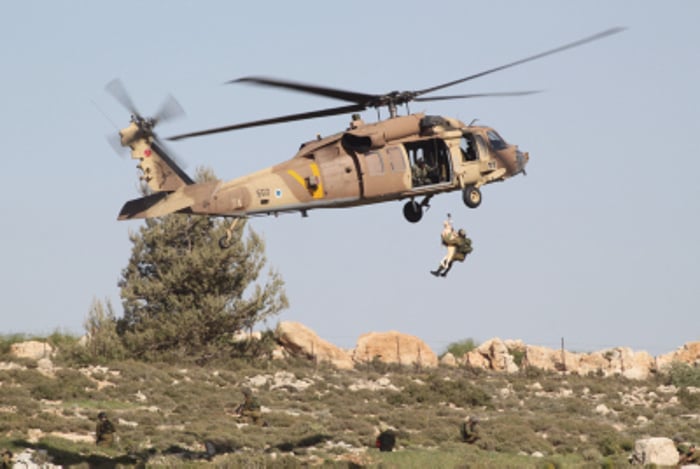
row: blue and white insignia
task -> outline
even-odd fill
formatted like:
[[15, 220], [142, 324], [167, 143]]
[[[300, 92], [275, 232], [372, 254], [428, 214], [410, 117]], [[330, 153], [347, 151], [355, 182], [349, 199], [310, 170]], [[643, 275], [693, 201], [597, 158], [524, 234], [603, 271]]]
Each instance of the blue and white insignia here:
[[278, 198], [282, 197], [282, 190], [280, 189], [275, 189], [275, 197]]

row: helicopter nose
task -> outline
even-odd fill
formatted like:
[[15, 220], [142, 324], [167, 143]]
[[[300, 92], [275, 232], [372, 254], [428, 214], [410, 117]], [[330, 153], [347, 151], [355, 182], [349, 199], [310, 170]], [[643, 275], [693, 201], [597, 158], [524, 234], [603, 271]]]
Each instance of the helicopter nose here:
[[527, 152], [523, 152], [517, 149], [516, 154], [516, 161], [519, 169], [518, 173], [522, 172], [525, 176], [526, 174], [525, 167], [529, 161], [529, 153]]

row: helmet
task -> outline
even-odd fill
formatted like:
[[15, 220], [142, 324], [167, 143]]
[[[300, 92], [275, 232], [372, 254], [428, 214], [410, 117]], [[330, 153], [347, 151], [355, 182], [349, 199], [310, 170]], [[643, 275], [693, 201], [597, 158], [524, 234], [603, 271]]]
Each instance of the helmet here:
[[244, 396], [252, 396], [252, 390], [250, 388], [246, 387], [244, 388], [243, 388], [241, 392], [242, 392]]
[[102, 411], [97, 414], [98, 419], [104, 419], [108, 417], [104, 411]]
[[465, 235], [466, 237], [466, 233], [464, 229], [459, 229], [458, 232], [459, 235], [464, 237]]

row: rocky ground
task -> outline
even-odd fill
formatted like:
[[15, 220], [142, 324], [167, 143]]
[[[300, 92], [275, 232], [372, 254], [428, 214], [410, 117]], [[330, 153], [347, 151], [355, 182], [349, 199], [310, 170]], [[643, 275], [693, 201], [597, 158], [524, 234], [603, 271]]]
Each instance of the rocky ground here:
[[[676, 361], [641, 375], [626, 376], [624, 365], [614, 372], [615, 355], [602, 352], [607, 370], [582, 373], [560, 366], [538, 368], [523, 361], [528, 355], [510, 352], [506, 341], [490, 340], [475, 351], [489, 366], [478, 366], [463, 357], [431, 361], [429, 348], [407, 344], [403, 338], [390, 333], [378, 336], [390, 346], [383, 350], [371, 341], [364, 341], [362, 360], [351, 359], [352, 366], [335, 367], [319, 357], [319, 339], [312, 337], [314, 353], [305, 352], [303, 340], [281, 339], [276, 359], [240, 360], [206, 364], [117, 362], [96, 366], [71, 363], [44, 342], [17, 344], [0, 361], [0, 446], [11, 449], [17, 460], [68, 466], [161, 465], [210, 465], [249, 467], [381, 467], [592, 467], [628, 465], [631, 460], [647, 464], [676, 464], [675, 442], [700, 442], [700, 374], [697, 354], [692, 365]], [[241, 388], [250, 387], [261, 402], [266, 426], [238, 422], [233, 410], [242, 399]], [[95, 415], [104, 409], [117, 427], [118, 443], [109, 449], [94, 446]], [[474, 444], [462, 443], [458, 428], [468, 415], [480, 418], [480, 439]], [[393, 453], [380, 453], [374, 446], [375, 435], [387, 427], [398, 434], [398, 445]], [[676, 356], [689, 356], [695, 345], [685, 345]]]

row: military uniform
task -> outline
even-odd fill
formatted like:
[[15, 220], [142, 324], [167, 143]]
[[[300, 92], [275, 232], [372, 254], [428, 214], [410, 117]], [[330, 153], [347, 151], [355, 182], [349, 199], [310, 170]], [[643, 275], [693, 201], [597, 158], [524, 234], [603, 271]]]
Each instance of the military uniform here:
[[678, 446], [679, 457], [680, 455], [679, 465], [687, 465], [700, 464], [700, 453], [696, 452], [695, 445], [685, 446]]
[[396, 442], [396, 433], [392, 430], [383, 430], [378, 436], [376, 440], [375, 444], [378, 449], [383, 452], [392, 452]]
[[475, 443], [480, 437], [477, 427], [479, 420], [475, 418], [469, 417], [461, 424], [460, 431], [462, 438], [462, 440], [467, 443]]
[[261, 407], [257, 399], [253, 395], [250, 389], [247, 388], [242, 391], [244, 395], [244, 402], [238, 407], [237, 412], [239, 416], [239, 420], [256, 424], [260, 423], [261, 415]]
[[451, 268], [454, 261], [463, 262], [468, 254], [473, 251], [471, 239], [466, 236], [465, 230], [461, 229], [456, 233], [452, 227], [450, 217], [444, 223], [444, 228], [441, 237], [442, 244], [447, 247], [447, 254], [441, 261], [437, 270], [430, 272], [435, 276], [441, 276], [445, 277]]
[[12, 459], [13, 457], [13, 453], [9, 450], [6, 449], [2, 451], [2, 461], [0, 465], [0, 468], [5, 469], [9, 469], [13, 467], [13, 463]]
[[429, 168], [423, 159], [419, 159], [416, 165], [412, 166], [412, 178], [414, 187], [432, 184], [433, 181], [430, 174], [434, 172], [434, 168]]
[[98, 421], [96, 427], [96, 444], [99, 446], [112, 446], [114, 439], [115, 428], [109, 420], [104, 412], [100, 412], [98, 415]]

